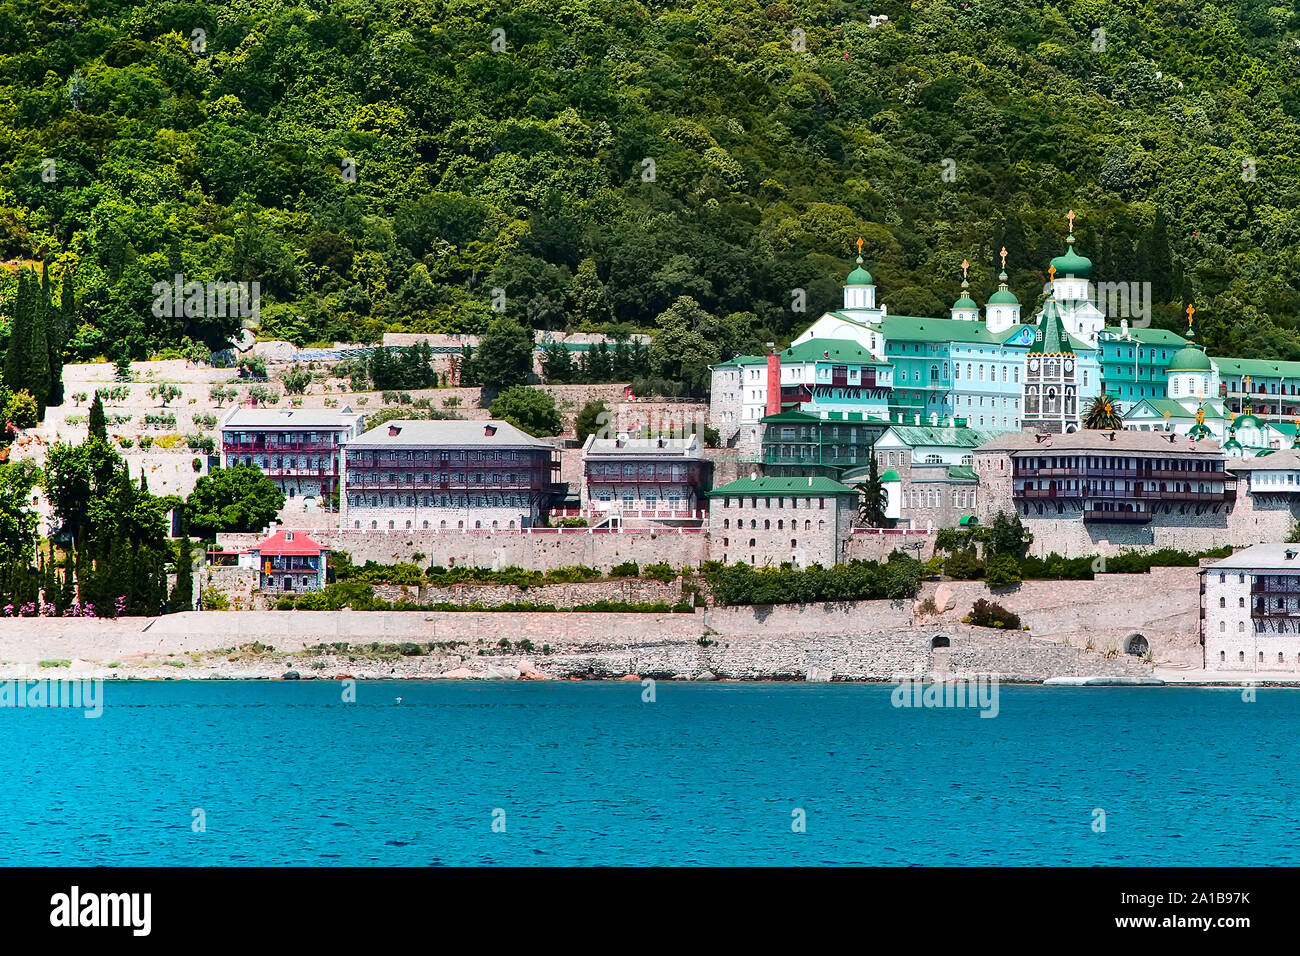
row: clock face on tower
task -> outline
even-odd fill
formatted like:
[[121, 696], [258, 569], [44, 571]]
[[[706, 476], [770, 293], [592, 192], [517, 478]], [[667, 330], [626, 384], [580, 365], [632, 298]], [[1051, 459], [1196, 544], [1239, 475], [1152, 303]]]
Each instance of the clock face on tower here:
[[1073, 360], [1066, 360], [1064, 364], [1065, 371], [1068, 373], [1073, 371], [1074, 365]]
[[1031, 359], [1029, 363], [1029, 367], [1031, 371], [1037, 372], [1039, 368], [1039, 359]]

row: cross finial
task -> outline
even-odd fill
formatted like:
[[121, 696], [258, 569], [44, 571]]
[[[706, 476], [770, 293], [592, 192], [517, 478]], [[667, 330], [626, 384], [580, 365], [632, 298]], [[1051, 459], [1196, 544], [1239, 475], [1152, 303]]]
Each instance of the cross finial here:
[[1049, 265], [1048, 273], [1049, 275], [1049, 281], [1054, 281], [1056, 270], [1054, 265]]
[[961, 266], [963, 273], [963, 280], [967, 279], [967, 274], [969, 266], [968, 260], [964, 259]]
[[1185, 311], [1186, 312], [1189, 330], [1191, 328], [1195, 311], [1194, 305], [1189, 303]]
[[1002, 266], [1002, 270], [1005, 271], [1007, 252], [1006, 246], [1003, 246], [1000, 251], [1001, 260]]
[[1073, 224], [1075, 217], [1075, 213], [1071, 208], [1067, 215], [1067, 219], [1069, 223], [1069, 231], [1072, 236], [1073, 230]]
[[857, 240], [856, 244], [859, 256], [861, 256], [864, 243], [864, 241], [860, 236]]

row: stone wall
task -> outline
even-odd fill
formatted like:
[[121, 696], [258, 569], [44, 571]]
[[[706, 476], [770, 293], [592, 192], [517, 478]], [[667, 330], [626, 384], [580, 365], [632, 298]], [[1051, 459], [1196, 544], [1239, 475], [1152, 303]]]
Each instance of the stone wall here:
[[[908, 602], [871, 602], [860, 604], [724, 609], [690, 614], [426, 612], [192, 612], [151, 620], [91, 621], [26, 619], [3, 623], [8, 663], [0, 668], [5, 674], [32, 672], [41, 658], [74, 658], [73, 670], [113, 676], [165, 671], [168, 676], [280, 676], [287, 668], [322, 677], [520, 677], [620, 677], [628, 674], [665, 679], [733, 679], [892, 680], [977, 672], [1007, 680], [1038, 681], [1052, 676], [1142, 676], [1150, 671], [1133, 658], [1108, 658], [1078, 647], [1044, 641], [1023, 632], [1003, 633], [960, 625], [912, 625]], [[343, 649], [302, 652], [323, 645], [406, 644], [425, 645], [419, 656], [378, 658]], [[231, 650], [255, 643], [273, 646], [251, 661]], [[125, 665], [119, 670], [107, 670], [109, 661]], [[936, 636], [947, 640], [947, 647], [936, 647]], [[177, 668], [157, 668], [160, 663], [179, 663]]]
[[855, 529], [845, 542], [842, 558], [846, 562], [853, 560], [885, 560], [894, 550], [901, 550], [906, 554], [924, 561], [933, 556], [937, 532], [913, 531], [890, 533], [872, 529]]
[[1084, 647], [1090, 638], [1097, 652], [1104, 653], [1114, 645], [1123, 654], [1127, 640], [1138, 633], [1146, 638], [1156, 663], [1200, 668], [1202, 662], [1199, 641], [1199, 579], [1197, 567], [1154, 568], [1149, 574], [1098, 574], [1093, 581], [1030, 581], [993, 593], [981, 582], [926, 582], [917, 601], [934, 597], [941, 613], [916, 619], [928, 626], [948, 626], [970, 612], [975, 599], [986, 598], [1021, 616], [1034, 638]]
[[[419, 531], [365, 531], [315, 530], [310, 535], [325, 547], [348, 552], [356, 564], [371, 560], [381, 563], [414, 562], [423, 567], [434, 565], [496, 568], [516, 566], [540, 570], [584, 564], [605, 571], [618, 564], [635, 560], [638, 564], [667, 563], [676, 568], [699, 566], [708, 556], [708, 537], [701, 531], [646, 531], [610, 532], [581, 529], [532, 530], [528, 531], [431, 532]], [[247, 548], [261, 539], [261, 534], [225, 534], [218, 536], [222, 547], [233, 549]], [[414, 557], [417, 553], [423, 555], [417, 562]]]

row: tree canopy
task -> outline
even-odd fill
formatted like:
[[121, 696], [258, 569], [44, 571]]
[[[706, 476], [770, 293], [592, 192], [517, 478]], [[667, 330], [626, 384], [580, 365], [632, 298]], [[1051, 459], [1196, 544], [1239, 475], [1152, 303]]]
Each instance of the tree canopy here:
[[220, 532], [259, 532], [273, 519], [284, 505], [284, 494], [256, 466], [237, 464], [230, 467], [214, 469], [208, 475], [200, 477], [186, 501], [186, 515], [190, 531], [201, 538], [210, 539]]
[[[1293, 5], [1252, 0], [1103, 2], [882, 0], [870, 8], [836, 2], [562, 0], [505, 5], [347, 0], [142, 5], [124, 0], [43, 5], [0, 0], [0, 144], [0, 260], [24, 257], [75, 269], [64, 353], [72, 358], [136, 356], [190, 341], [219, 349], [242, 320], [217, 310], [153, 309], [157, 282], [259, 282], [261, 336], [308, 342], [378, 341], [384, 331], [484, 333], [497, 305], [526, 329], [599, 330], [614, 321], [647, 330], [685, 296], [709, 316], [750, 315], [762, 339], [782, 340], [836, 304], [857, 237], [891, 312], [940, 315], [959, 293], [960, 261], [970, 259], [972, 289], [992, 291], [1005, 245], [1011, 289], [1027, 304], [1040, 294], [1049, 258], [1061, 252], [1066, 209], [1076, 209], [1078, 244], [1101, 281], [1151, 281], [1155, 325], [1176, 329], [1184, 302], [1197, 302], [1199, 339], [1217, 353], [1300, 359], [1300, 78], [1294, 68], [1300, 16]], [[686, 341], [695, 357], [677, 368], [690, 378], [707, 355], [693, 324], [664, 330]], [[0, 331], [13, 327], [17, 275], [0, 271]], [[14, 334], [24, 354], [38, 351], [21, 325]], [[722, 359], [736, 343], [710, 339]]]

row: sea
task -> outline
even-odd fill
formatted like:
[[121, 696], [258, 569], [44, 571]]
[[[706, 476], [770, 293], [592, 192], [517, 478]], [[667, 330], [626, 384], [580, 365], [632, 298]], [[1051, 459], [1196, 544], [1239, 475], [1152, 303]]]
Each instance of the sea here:
[[103, 684], [102, 715], [88, 719], [80, 709], [0, 707], [0, 865], [614, 866], [883, 865], [887, 866], [1300, 865], [1300, 691], [1288, 689], [998, 686], [996, 717], [975, 707], [901, 707], [893, 684], [568, 682], [359, 682], [307, 681], [116, 681]]

